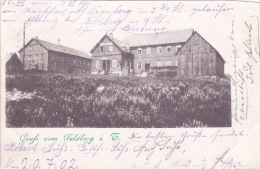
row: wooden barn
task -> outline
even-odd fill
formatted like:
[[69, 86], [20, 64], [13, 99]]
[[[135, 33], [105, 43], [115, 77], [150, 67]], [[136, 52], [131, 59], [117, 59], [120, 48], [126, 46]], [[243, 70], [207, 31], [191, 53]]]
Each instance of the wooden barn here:
[[176, 53], [177, 59], [177, 66], [178, 76], [216, 76], [223, 77], [224, 73], [224, 66], [225, 62], [224, 60], [217, 50], [204, 39], [200, 34], [195, 31], [193, 33], [187, 41], [182, 46]]
[[10, 53], [12, 54], [8, 54], [7, 58], [6, 67], [6, 73], [9, 74], [20, 73], [22, 70], [22, 64], [19, 58], [16, 53]]

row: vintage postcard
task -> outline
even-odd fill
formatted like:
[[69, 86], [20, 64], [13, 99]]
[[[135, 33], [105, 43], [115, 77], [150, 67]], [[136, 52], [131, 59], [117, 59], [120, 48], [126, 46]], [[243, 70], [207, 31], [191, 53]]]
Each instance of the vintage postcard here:
[[69, 0], [1, 0], [1, 143], [1, 169], [232, 169], [260, 169], [260, 163], [260, 66], [260, 38], [259, 33], [260, 3], [255, 1], [102, 1]]

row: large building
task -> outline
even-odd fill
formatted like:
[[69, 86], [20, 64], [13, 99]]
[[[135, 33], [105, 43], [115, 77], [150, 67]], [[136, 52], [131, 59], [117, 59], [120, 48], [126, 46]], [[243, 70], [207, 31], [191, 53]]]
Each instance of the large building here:
[[91, 73], [91, 57], [84, 52], [70, 48], [57, 44], [52, 43], [41, 40], [37, 38], [32, 38], [25, 46], [24, 51], [23, 48], [19, 50], [21, 61], [23, 64], [24, 70], [40, 70], [49, 72], [72, 73]]
[[108, 35], [104, 35], [99, 41], [92, 49], [90, 52], [92, 53], [92, 74], [114, 74], [121, 75], [125, 76], [133, 74], [134, 67], [134, 55], [130, 53], [129, 49], [125, 43], [114, 38], [112, 34]]
[[224, 66], [225, 62], [217, 50], [211, 45], [200, 35], [192, 29], [175, 30], [158, 34], [133, 34], [121, 41], [107, 35], [103, 36], [99, 42], [94, 46], [91, 52], [93, 54], [92, 69], [92, 74], [106, 74], [115, 73], [121, 75], [129, 75], [132, 71], [135, 75], [150, 74], [157, 73], [157, 70], [174, 70], [178, 76], [218, 76], [222, 77], [224, 74]]
[[136, 74], [141, 74], [144, 72], [150, 73], [154, 72], [153, 68], [158, 67], [173, 66], [177, 66], [177, 58], [175, 54], [179, 48], [181, 48], [193, 33], [193, 29], [185, 29], [183, 30], [171, 31], [158, 34], [137, 34], [131, 35], [123, 40], [128, 46], [130, 48], [130, 52], [134, 55], [134, 66]]

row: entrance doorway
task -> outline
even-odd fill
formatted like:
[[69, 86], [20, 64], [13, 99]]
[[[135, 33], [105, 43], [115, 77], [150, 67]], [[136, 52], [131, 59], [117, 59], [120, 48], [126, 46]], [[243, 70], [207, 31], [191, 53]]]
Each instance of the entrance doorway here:
[[150, 63], [145, 63], [145, 72], [150, 72]]
[[103, 60], [103, 69], [106, 73], [110, 71], [110, 61], [109, 60], [105, 60], [104, 62]]

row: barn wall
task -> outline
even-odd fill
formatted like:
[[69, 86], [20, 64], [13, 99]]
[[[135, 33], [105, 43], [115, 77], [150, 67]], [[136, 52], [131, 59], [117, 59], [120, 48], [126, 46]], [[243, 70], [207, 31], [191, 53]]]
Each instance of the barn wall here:
[[216, 50], [209, 45], [203, 38], [196, 33], [195, 33], [180, 50], [177, 54], [178, 62], [178, 75], [183, 76], [203, 76], [210, 75], [208, 76], [216, 75], [217, 73], [216, 66], [217, 62], [216, 57], [217, 59], [217, 54]]
[[217, 56], [216, 59], [217, 57], [216, 61], [217, 60], [216, 64], [217, 74], [218, 76], [223, 77], [224, 75], [224, 66], [225, 62], [224, 62], [222, 58], [221, 60], [221, 57], [217, 52]]
[[91, 60], [87, 58], [80, 57], [62, 53], [51, 51], [49, 51], [49, 59], [48, 57], [49, 62], [48, 66], [48, 70], [52, 72], [71, 73], [90, 73], [91, 69]]

